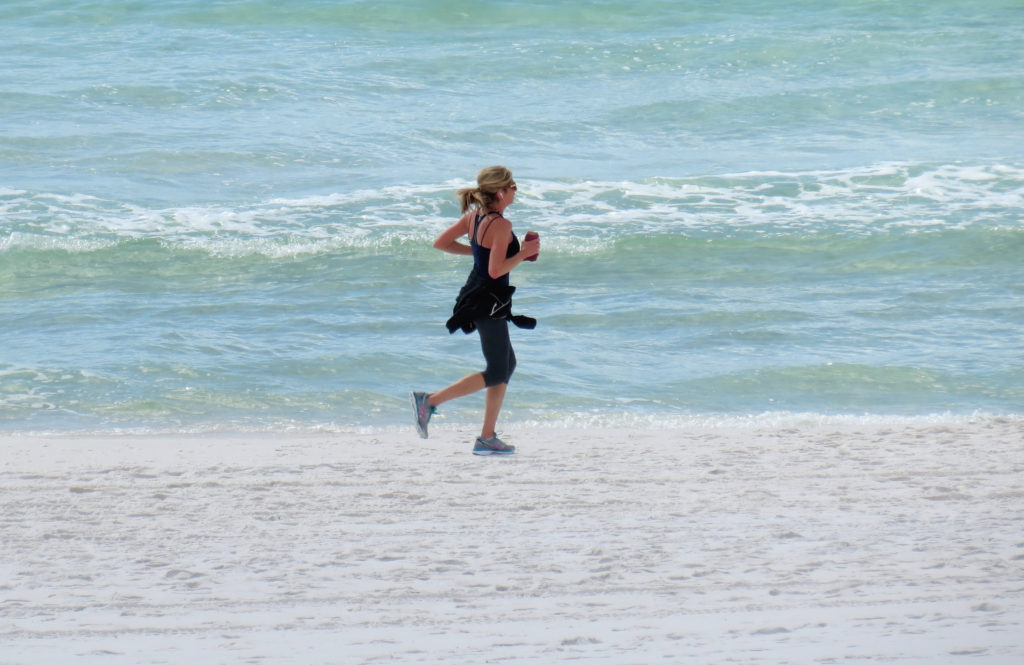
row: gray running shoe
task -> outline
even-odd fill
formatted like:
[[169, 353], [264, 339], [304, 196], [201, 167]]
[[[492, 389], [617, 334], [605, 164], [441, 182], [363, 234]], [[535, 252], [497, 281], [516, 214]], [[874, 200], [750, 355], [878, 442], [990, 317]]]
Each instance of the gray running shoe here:
[[516, 451], [514, 446], [502, 442], [496, 435], [486, 439], [481, 437], [477, 437], [473, 450], [473, 454], [482, 456], [496, 454], [503, 455], [512, 454]]
[[424, 392], [413, 392], [411, 396], [411, 403], [414, 409], [415, 425], [420, 437], [424, 439], [428, 438], [428, 424], [432, 415], [436, 412], [436, 407], [429, 405], [428, 400], [428, 394]]

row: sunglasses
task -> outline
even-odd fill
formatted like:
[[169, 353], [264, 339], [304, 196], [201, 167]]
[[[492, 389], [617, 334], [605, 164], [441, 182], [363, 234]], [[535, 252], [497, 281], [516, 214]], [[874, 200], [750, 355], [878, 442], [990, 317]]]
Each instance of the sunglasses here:
[[505, 189], [510, 189], [513, 191], [517, 191], [517, 184], [514, 182], [512, 182], [510, 186]]

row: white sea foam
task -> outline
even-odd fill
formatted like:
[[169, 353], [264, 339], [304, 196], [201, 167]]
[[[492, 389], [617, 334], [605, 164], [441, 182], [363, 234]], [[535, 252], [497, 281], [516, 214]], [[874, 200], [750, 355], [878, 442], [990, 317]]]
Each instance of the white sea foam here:
[[[656, 415], [633, 412], [628, 409], [569, 413], [550, 412], [544, 419], [519, 417], [517, 408], [506, 408], [505, 431], [507, 435], [521, 437], [523, 432], [548, 431], [600, 432], [609, 430], [626, 431], [721, 432], [744, 432], [761, 429], [775, 429], [789, 431], [829, 428], [847, 429], [851, 428], [892, 429], [957, 427], [988, 428], [1024, 426], [1024, 416], [1018, 414], [970, 413], [935, 413], [903, 416], [876, 414], [830, 414], [803, 412], [767, 412], [747, 414], [704, 414]], [[315, 421], [291, 419], [221, 419], [215, 422], [169, 425], [109, 425], [74, 428], [9, 430], [7, 435], [23, 437], [114, 436], [296, 435], [333, 434], [403, 438], [410, 432], [409, 417], [402, 411], [402, 424], [374, 425], [332, 420]], [[476, 427], [479, 414], [460, 411], [456, 417], [442, 415], [433, 421], [433, 431], [447, 438], [451, 432], [470, 431]], [[30, 404], [34, 409], [55, 408], [42, 390], [26, 394], [6, 396], [0, 399], [0, 408]]]
[[[610, 182], [522, 180], [516, 207], [509, 213], [519, 224], [543, 232], [549, 251], [597, 249], [624, 237], [664, 234], [719, 234], [747, 230], [771, 234], [798, 232], [852, 234], [885, 233], [897, 228], [922, 230], [967, 228], [979, 225], [1015, 227], [1020, 220], [1011, 213], [1024, 207], [1024, 169], [1003, 165], [939, 165], [886, 164], [837, 172], [756, 172], [711, 177]], [[2, 247], [62, 248], [71, 251], [90, 251], [122, 240], [155, 239], [171, 244], [223, 254], [267, 253], [271, 257], [336, 251], [340, 248], [388, 247], [397, 239], [428, 240], [459, 214], [452, 193], [466, 181], [449, 181], [440, 185], [383, 188], [292, 199], [277, 198], [246, 206], [192, 206], [156, 210], [92, 197], [7, 192], [0, 201], [0, 210], [13, 228]]]

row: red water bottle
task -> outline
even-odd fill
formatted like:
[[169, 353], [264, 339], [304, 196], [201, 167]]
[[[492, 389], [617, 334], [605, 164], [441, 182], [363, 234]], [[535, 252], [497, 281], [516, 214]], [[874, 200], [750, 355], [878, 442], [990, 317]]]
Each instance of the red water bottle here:
[[[540, 236], [536, 232], [532, 231], [528, 231], [525, 236], [524, 240], [529, 241], [537, 238]], [[538, 254], [533, 254], [535, 255], [530, 256], [525, 259], [527, 261], [536, 261], [538, 258]]]

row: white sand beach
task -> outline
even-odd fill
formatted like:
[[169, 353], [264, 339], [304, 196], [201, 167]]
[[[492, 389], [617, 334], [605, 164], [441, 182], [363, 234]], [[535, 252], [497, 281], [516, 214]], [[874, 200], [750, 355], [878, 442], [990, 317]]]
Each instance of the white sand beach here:
[[439, 427], [425, 443], [410, 432], [297, 435], [0, 437], [0, 664], [451, 663], [974, 663], [1020, 665], [1024, 658], [1024, 420], [987, 419], [963, 423], [712, 427], [683, 431], [509, 431], [520, 453], [510, 458], [477, 458], [468, 453], [473, 431]]

